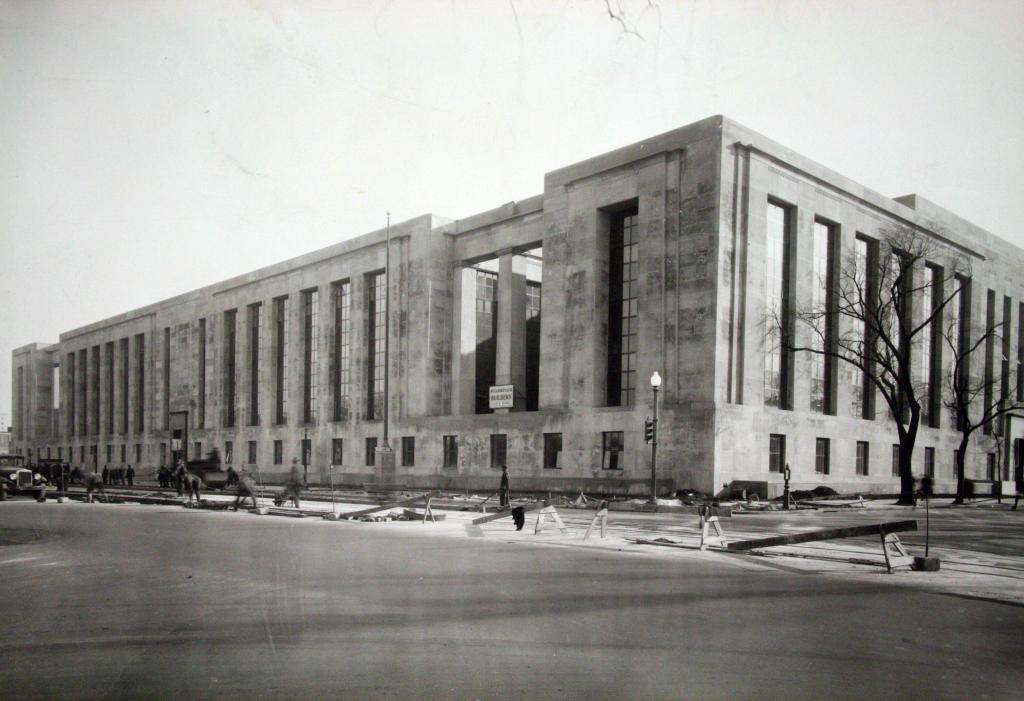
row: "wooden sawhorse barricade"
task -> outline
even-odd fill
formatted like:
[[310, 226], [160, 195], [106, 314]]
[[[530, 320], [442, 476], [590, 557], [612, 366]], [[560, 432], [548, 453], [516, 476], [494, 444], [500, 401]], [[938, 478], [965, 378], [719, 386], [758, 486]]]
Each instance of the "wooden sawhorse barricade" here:
[[[715, 517], [710, 517], [705, 524], [701, 549], [705, 549], [705, 540], [712, 540], [708, 544], [717, 546], [733, 552], [746, 551], [768, 547], [872, 535], [879, 535], [888, 572], [891, 573], [895, 567], [912, 567], [915, 560], [906, 550], [895, 533], [900, 532], [917, 530], [917, 520], [908, 520], [842, 528], [825, 529], [794, 534], [741, 541], [727, 542]], [[718, 536], [705, 537], [712, 522]]]
[[[549, 500], [544, 500], [526, 504], [492, 514], [479, 517], [470, 522], [472, 526], [478, 526], [488, 522], [507, 517], [511, 517], [516, 509], [520, 509], [524, 515], [530, 512], [537, 511], [537, 519], [535, 523], [534, 534], [540, 534], [549, 520], [564, 534], [568, 534], [569, 531], [560, 517], [554, 505]], [[602, 502], [584, 536], [584, 540], [588, 539], [596, 525], [600, 523], [600, 537], [604, 538], [606, 534], [608, 513], [607, 502]]]
[[423, 521], [425, 524], [428, 518], [432, 522], [436, 522], [431, 507], [431, 500], [436, 497], [440, 497], [440, 492], [436, 490], [404, 499], [391, 502], [365, 509], [339, 514], [339, 518], [349, 520], [387, 510], [394, 508], [412, 505], [420, 501], [425, 501], [425, 511]]

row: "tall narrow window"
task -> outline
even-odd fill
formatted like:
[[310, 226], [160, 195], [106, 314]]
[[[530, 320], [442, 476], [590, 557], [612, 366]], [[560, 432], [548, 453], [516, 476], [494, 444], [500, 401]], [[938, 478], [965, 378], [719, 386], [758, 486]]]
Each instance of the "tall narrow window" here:
[[[970, 294], [969, 279], [958, 275], [954, 280], [955, 292], [948, 306], [950, 313], [950, 321], [949, 325], [954, 335], [952, 341], [955, 347], [954, 362], [956, 358], [960, 359], [959, 380], [969, 375], [970, 365], [970, 355], [966, 352], [968, 340], [969, 306]], [[949, 428], [961, 430], [963, 420], [958, 411], [949, 411], [948, 415], [949, 419]]]
[[257, 441], [251, 439], [248, 443], [248, 456], [247, 463], [252, 465], [257, 463]]
[[273, 440], [273, 464], [278, 465], [283, 464], [283, 440]]
[[862, 370], [853, 367], [849, 368], [851, 393], [851, 410], [853, 415], [868, 420], [875, 420], [875, 389], [870, 379], [870, 374], [873, 370], [872, 355], [869, 350], [876, 341], [867, 321], [878, 303], [875, 291], [878, 266], [878, 242], [858, 234], [855, 243], [855, 288], [866, 292], [861, 300], [855, 302], [855, 314], [866, 320], [850, 331], [855, 334], [854, 343], [859, 346], [861, 359], [866, 368]]
[[27, 436], [25, 422], [25, 418], [27, 415], [24, 398], [24, 366], [19, 366], [16, 370], [16, 385], [12, 405], [14, 417], [13, 435], [15, 440], [25, 440]]
[[924, 469], [925, 475], [933, 479], [935, 475], [935, 451], [934, 447], [925, 447], [924, 452], [924, 462], [925, 464]]
[[938, 427], [940, 407], [941, 381], [939, 373], [941, 368], [941, 332], [943, 325], [941, 305], [944, 297], [942, 269], [929, 264], [924, 267], [921, 294], [922, 314], [924, 318], [932, 317], [928, 327], [921, 334], [921, 375], [922, 387], [921, 398], [922, 412], [921, 421], [925, 426]]
[[[52, 409], [57, 410], [61, 409], [61, 367], [59, 363], [53, 363], [51, 372], [52, 400]], [[109, 432], [113, 432], [112, 426]]]
[[995, 453], [986, 453], [986, 481], [998, 481], [997, 458]]
[[1004, 296], [1003, 307], [1002, 325], [1000, 331], [1002, 341], [1000, 371], [1000, 390], [998, 406], [999, 411], [1005, 410], [1005, 402], [1011, 398], [1010, 377], [1010, 362], [1012, 331], [1012, 299], [1008, 296]]
[[1024, 402], [1024, 302], [1020, 302], [1018, 306], [1017, 350], [1017, 375], [1016, 396], [1017, 402]]
[[88, 381], [88, 377], [90, 370], [88, 360], [88, 353], [87, 349], [80, 349], [78, 363], [80, 379], [80, 394], [79, 401], [81, 409], [79, 430], [79, 434], [83, 436], [88, 435], [89, 418]]
[[375, 456], [377, 445], [377, 437], [365, 437], [365, 466], [375, 466]]
[[332, 455], [331, 464], [334, 466], [339, 466], [343, 465], [343, 438], [332, 438]]
[[820, 413], [834, 414], [833, 358], [825, 354], [833, 348], [836, 316], [833, 312], [834, 268], [834, 253], [837, 228], [832, 224], [815, 220], [813, 227], [813, 258], [812, 307], [816, 313], [811, 342], [817, 352], [811, 354], [811, 367], [810, 410]]
[[[986, 318], [985, 330], [988, 334], [985, 344], [984, 387], [983, 397], [984, 403], [984, 409], [987, 413], [993, 405], [994, 399], [994, 373], [995, 335], [994, 331], [996, 308], [995, 292], [991, 289], [987, 291]], [[984, 424], [983, 431], [984, 435], [991, 435], [993, 428], [991, 421]]]
[[288, 298], [282, 297], [274, 300], [274, 321], [275, 331], [274, 335], [275, 351], [275, 423], [282, 424], [287, 422], [288, 400]]
[[319, 293], [315, 289], [302, 292], [303, 346], [303, 423], [315, 423], [318, 417], [317, 406], [318, 372], [318, 343], [319, 339], [318, 316], [318, 303]]
[[788, 305], [790, 233], [792, 229], [792, 210], [770, 201], [767, 206], [767, 218], [765, 252], [765, 295], [764, 388], [764, 405], [789, 409], [789, 372], [788, 353], [784, 347], [789, 331], [790, 317]]
[[526, 285], [526, 338], [525, 347], [526, 370], [525, 374], [526, 386], [526, 411], [534, 411], [538, 409], [539, 395], [540, 351], [541, 329], [541, 284], [529, 280]]
[[205, 428], [206, 388], [206, 354], [207, 336], [206, 319], [202, 318], [198, 320], [197, 360], [196, 377], [197, 403], [195, 424], [197, 428]]
[[107, 342], [104, 347], [105, 371], [106, 425], [106, 434], [113, 434], [115, 430], [114, 391], [115, 368], [114, 365], [114, 342]]
[[351, 283], [346, 280], [335, 283], [332, 287], [332, 293], [334, 320], [332, 380], [333, 408], [333, 419], [337, 421], [348, 420], [350, 405], [351, 383]]
[[379, 420], [383, 418], [384, 404], [384, 375], [387, 370], [384, 345], [386, 303], [385, 296], [385, 278], [384, 271], [367, 275], [368, 314], [367, 353], [367, 398], [366, 415], [368, 419]]
[[162, 376], [162, 410], [161, 425], [165, 430], [169, 428], [170, 402], [170, 360], [171, 336], [169, 327], [165, 327], [163, 335], [163, 346], [162, 351], [163, 369]]
[[815, 465], [815, 470], [817, 474], [829, 474], [830, 470], [830, 439], [826, 438], [816, 438]]
[[224, 463], [229, 464], [233, 462], [233, 441], [226, 441], [224, 451]]
[[224, 425], [229, 428], [236, 425], [236, 361], [237, 339], [237, 310], [232, 309], [224, 312], [223, 354], [224, 400]]
[[[67, 405], [67, 434], [73, 436], [76, 434], [76, 397], [77, 393], [76, 378], [76, 357], [73, 351], [66, 355], [65, 363], [67, 367], [68, 398]], [[69, 459], [71, 459], [71, 452], [69, 446]]]
[[260, 423], [260, 394], [261, 388], [260, 351], [262, 340], [262, 303], [256, 303], [248, 306], [248, 371], [249, 378], [248, 425], [257, 427]]
[[632, 208], [611, 214], [609, 220], [609, 285], [608, 336], [606, 390], [606, 405], [611, 406], [632, 406], [635, 400], [639, 323], [638, 307], [639, 285], [638, 208]]
[[92, 433], [99, 434], [101, 429], [101, 419], [100, 415], [101, 399], [101, 347], [97, 345], [92, 347], [90, 356], [91, 362], [90, 383], [92, 387], [91, 401]]
[[476, 326], [475, 361], [475, 413], [490, 413], [489, 398], [489, 389], [496, 381], [497, 322], [498, 318], [497, 299], [498, 273], [478, 268], [476, 272], [475, 321]]
[[136, 432], [141, 433], [145, 430], [145, 340], [144, 334], [137, 334], [135, 338], [136, 368], [136, 395], [137, 399], [136, 408]]
[[891, 454], [891, 473], [893, 477], [899, 477], [899, 451], [900, 447], [899, 444], [893, 444]]

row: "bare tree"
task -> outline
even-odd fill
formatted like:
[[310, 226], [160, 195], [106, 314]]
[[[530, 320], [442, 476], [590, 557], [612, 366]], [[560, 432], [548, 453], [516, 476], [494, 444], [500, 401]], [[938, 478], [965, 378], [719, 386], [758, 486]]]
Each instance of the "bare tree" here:
[[[982, 324], [972, 335], [965, 324], [958, 323], [964, 315], [955, 315], [943, 330], [943, 338], [951, 353], [952, 361], [944, 378], [945, 390], [943, 402], [951, 414], [962, 437], [956, 451], [956, 468], [957, 488], [954, 503], [963, 504], [965, 495], [965, 457], [971, 436], [979, 429], [990, 427], [997, 453], [1001, 454], [1002, 419], [1009, 414], [1024, 410], [1024, 402], [1017, 400], [1017, 372], [1010, 370], [1010, 364], [1004, 354], [1003, 334], [1005, 330], [1002, 323]], [[995, 356], [998, 351], [1002, 369], [998, 377], [994, 371]]]
[[824, 356], [854, 367], [863, 378], [864, 418], [875, 418], [873, 394], [881, 395], [895, 424], [899, 438], [900, 504], [914, 503], [913, 451], [922, 415], [922, 401], [927, 407], [929, 378], [922, 375], [911, 350], [934, 338], [932, 324], [938, 320], [954, 295], [948, 282], [962, 272], [962, 259], [950, 259], [938, 240], [928, 233], [909, 226], [892, 224], [880, 228], [875, 239], [859, 239], [854, 249], [845, 252], [835, 274], [836, 283], [820, 282], [831, 287], [828, 293], [806, 305], [793, 305], [792, 314], [774, 314], [777, 339], [784, 350]]

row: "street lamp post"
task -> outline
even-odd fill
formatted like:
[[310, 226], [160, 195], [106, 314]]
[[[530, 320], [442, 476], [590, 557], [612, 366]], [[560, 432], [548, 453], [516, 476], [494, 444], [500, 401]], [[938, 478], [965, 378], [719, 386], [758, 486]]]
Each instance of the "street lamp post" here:
[[661, 376], [656, 370], [650, 378], [650, 382], [653, 393], [654, 404], [653, 413], [653, 429], [651, 445], [651, 477], [650, 504], [657, 504], [657, 498], [656, 483], [657, 461], [658, 425], [658, 394], [662, 380]]

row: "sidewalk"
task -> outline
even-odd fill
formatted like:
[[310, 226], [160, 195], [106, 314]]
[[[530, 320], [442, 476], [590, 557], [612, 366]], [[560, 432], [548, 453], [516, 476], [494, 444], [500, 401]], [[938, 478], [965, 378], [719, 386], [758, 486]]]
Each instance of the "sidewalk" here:
[[[562, 534], [549, 520], [540, 534], [534, 533], [538, 512], [527, 512], [525, 528], [516, 532], [511, 518], [501, 518], [476, 527], [471, 524], [482, 512], [432, 508], [445, 519], [436, 523], [413, 521], [366, 522], [352, 521], [322, 522], [330, 527], [369, 528], [402, 536], [489, 539], [502, 542], [545, 547], [571, 547], [698, 564], [702, 560], [716, 560], [739, 568], [878, 581], [939, 593], [1024, 605], [1024, 511], [995, 510], [1000, 505], [978, 502], [964, 506], [951, 506], [951, 499], [933, 500], [929, 507], [933, 530], [945, 529], [933, 536], [928, 553], [941, 559], [941, 571], [932, 573], [901, 570], [887, 574], [879, 538], [854, 538], [774, 547], [750, 553], [735, 553], [712, 549], [700, 551], [699, 518], [691, 514], [610, 512], [606, 539], [596, 526], [589, 540], [582, 539], [596, 512], [588, 509], [557, 508], [569, 533]], [[720, 520], [728, 542], [816, 530], [825, 527], [911, 519], [918, 520], [919, 531], [899, 534], [912, 555], [924, 555], [925, 507], [895, 506], [895, 499], [870, 502], [863, 508], [745, 513]], [[360, 503], [303, 499], [299, 510], [311, 521], [332, 511], [343, 514], [368, 508], [364, 500]], [[206, 493], [203, 499], [216, 504], [233, 504], [234, 494]], [[637, 544], [638, 540], [664, 539], [675, 547]], [[301, 516], [294, 508], [272, 508], [276, 515]], [[374, 515], [401, 515], [404, 507], [396, 507]], [[175, 495], [160, 494], [161, 503], [178, 502]], [[273, 507], [272, 498], [260, 497], [260, 507]], [[1000, 519], [994, 526], [976, 521], [988, 518]], [[251, 518], [274, 518], [243, 513], [239, 516]], [[964, 547], [972, 542], [992, 549]], [[422, 502], [414, 506], [422, 513]]]

